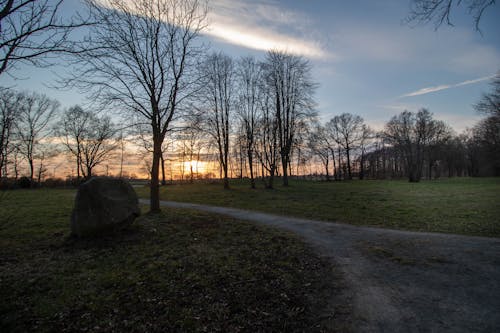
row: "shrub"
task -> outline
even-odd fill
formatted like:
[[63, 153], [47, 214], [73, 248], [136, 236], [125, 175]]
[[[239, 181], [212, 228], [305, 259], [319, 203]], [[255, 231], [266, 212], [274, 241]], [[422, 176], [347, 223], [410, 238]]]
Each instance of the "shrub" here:
[[23, 176], [17, 180], [17, 184], [19, 188], [26, 189], [31, 188], [32, 183], [29, 177]]

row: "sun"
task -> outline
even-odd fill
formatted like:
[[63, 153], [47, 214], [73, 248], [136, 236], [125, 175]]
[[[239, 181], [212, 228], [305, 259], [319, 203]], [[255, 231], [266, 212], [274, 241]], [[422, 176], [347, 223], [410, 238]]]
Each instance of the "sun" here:
[[187, 161], [183, 162], [184, 166], [184, 169], [189, 172], [191, 170], [195, 173], [204, 173], [206, 169], [206, 162], [201, 161], [197, 160], [190, 160], [192, 161]]

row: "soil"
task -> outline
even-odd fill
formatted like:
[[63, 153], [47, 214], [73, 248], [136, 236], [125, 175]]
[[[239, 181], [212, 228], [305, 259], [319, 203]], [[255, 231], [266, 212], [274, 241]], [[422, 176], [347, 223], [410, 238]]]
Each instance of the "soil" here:
[[[186, 203], [162, 201], [161, 206], [194, 209], [273, 226], [294, 232], [342, 270], [346, 288], [343, 295], [332, 295], [331, 306], [324, 311], [326, 316], [336, 316], [328, 311], [339, 308], [339, 302], [352, 302], [352, 312], [347, 320], [355, 332], [500, 332], [500, 239], [432, 233], [424, 233], [354, 226], [336, 223], [287, 217], [238, 209]], [[140, 202], [147, 203], [147, 199]]]

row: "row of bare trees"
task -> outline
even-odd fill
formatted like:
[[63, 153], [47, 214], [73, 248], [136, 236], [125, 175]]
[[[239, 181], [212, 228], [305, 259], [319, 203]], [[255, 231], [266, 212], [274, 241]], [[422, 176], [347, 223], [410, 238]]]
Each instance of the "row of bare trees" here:
[[[27, 62], [42, 66], [50, 63], [50, 56], [56, 54], [68, 55], [68, 61], [73, 71], [61, 80], [64, 86], [79, 88], [101, 106], [128, 112], [141, 128], [148, 128], [144, 136], [150, 139], [151, 159], [150, 168], [151, 182], [150, 205], [151, 211], [159, 211], [159, 173], [163, 165], [166, 139], [177, 119], [182, 123], [189, 123], [194, 109], [203, 119], [204, 133], [210, 133], [211, 143], [218, 151], [218, 158], [226, 188], [232, 137], [239, 145], [240, 156], [246, 155], [252, 186], [255, 186], [254, 177], [255, 159], [259, 162], [262, 177], [267, 179], [267, 187], [272, 187], [274, 175], [281, 174], [286, 187], [294, 159], [300, 165], [305, 159], [304, 141], [314, 115], [312, 98], [315, 86], [312, 80], [309, 64], [305, 59], [282, 52], [269, 52], [265, 61], [244, 60], [236, 67], [233, 60], [221, 54], [204, 57], [204, 45], [197, 38], [206, 26], [207, 2], [202, 0], [154, 0], [144, 1], [110, 0], [106, 1], [86, 0], [89, 15], [83, 20], [79, 15], [65, 21], [59, 17], [62, 1], [36, 0], [6, 0], [0, 6], [0, 76], [18, 63]], [[359, 148], [363, 161], [370, 132], [368, 128], [361, 125], [358, 118], [341, 115], [332, 123], [337, 154], [336, 176], [346, 166], [343, 177], [352, 178], [352, 152]], [[60, 123], [60, 137], [66, 137], [66, 148], [76, 157], [78, 174], [90, 176], [97, 160], [91, 156], [105, 146], [81, 147], [78, 125], [63, 117]], [[1, 161], [4, 170], [12, 153], [11, 135], [15, 130], [15, 116], [5, 106], [2, 112]], [[33, 176], [35, 152], [29, 142], [42, 141], [43, 135], [38, 127], [33, 127], [34, 139], [27, 124], [27, 138], [17, 137]], [[70, 111], [84, 123], [107, 123], [105, 119], [96, 120], [75, 108]], [[408, 167], [418, 179], [420, 172], [419, 162], [412, 162], [413, 151], [405, 156]], [[85, 27], [85, 38], [78, 41], [71, 41], [73, 28]], [[394, 135], [393, 147], [401, 147]], [[92, 136], [103, 138], [97, 130]], [[330, 150], [333, 161], [335, 148]], [[351, 135], [352, 131], [366, 134]], [[417, 148], [417, 159], [422, 156]]]
[[65, 152], [75, 157], [77, 177], [87, 178], [92, 176], [93, 169], [107, 158], [109, 153], [115, 149], [118, 143], [117, 130], [109, 117], [101, 116], [77, 106], [61, 111], [58, 102], [41, 94], [16, 91], [2, 87], [0, 97], [0, 178], [6, 178], [11, 176], [15, 179], [19, 178], [22, 163], [26, 162], [28, 171], [27, 176], [31, 183], [40, 182], [46, 170], [46, 160]]
[[386, 124], [384, 130], [376, 132], [364, 124], [361, 117], [349, 114], [338, 115], [323, 125], [316, 124], [308, 137], [307, 144], [309, 151], [323, 166], [326, 179], [330, 180], [330, 170], [332, 170], [335, 179], [353, 179], [353, 159], [358, 178], [396, 178], [407, 177], [410, 182], [417, 182], [425, 177], [429, 179], [444, 176], [500, 176], [500, 78], [498, 74], [491, 83], [492, 90], [484, 94], [479, 102], [475, 105], [475, 109], [486, 117], [458, 136], [445, 122], [434, 119], [433, 114], [426, 109], [422, 109], [417, 112], [405, 111], [392, 117]]
[[[47, 154], [50, 154], [50, 150], [44, 140], [50, 135], [50, 128], [49, 124], [59, 106], [58, 102], [43, 95], [32, 93], [21, 93], [2, 88], [0, 97], [0, 177], [6, 176], [9, 163], [13, 161], [14, 165], [13, 170], [16, 176], [19, 174], [18, 161], [21, 157], [26, 160], [29, 167], [29, 176], [30, 180], [35, 179], [37, 172], [39, 180], [43, 169], [43, 162]], [[34, 164], [38, 162], [38, 167]]]
[[[237, 60], [221, 53], [215, 53], [207, 57], [203, 63], [201, 76], [202, 88], [199, 92], [199, 100], [193, 104], [197, 117], [202, 119], [203, 129], [210, 137], [217, 151], [225, 188], [229, 188], [228, 175], [229, 161], [231, 146], [235, 146], [248, 168], [251, 187], [255, 188], [256, 160], [258, 162], [267, 187], [272, 188], [275, 175], [280, 171], [284, 186], [288, 186], [288, 176], [290, 172], [291, 158], [295, 148], [300, 131], [304, 131], [315, 116], [313, 96], [315, 85], [312, 81], [309, 62], [302, 57], [278, 51], [270, 51], [262, 62], [247, 56]], [[237, 145], [232, 144], [233, 139]]]

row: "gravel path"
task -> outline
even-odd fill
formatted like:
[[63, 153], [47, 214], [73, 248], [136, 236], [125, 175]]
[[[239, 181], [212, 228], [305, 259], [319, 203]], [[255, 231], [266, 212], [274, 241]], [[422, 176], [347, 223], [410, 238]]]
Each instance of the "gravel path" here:
[[[500, 332], [500, 239], [431, 233], [423, 233], [364, 227], [280, 216], [238, 209], [186, 203], [162, 201], [161, 206], [194, 209], [273, 226], [294, 232], [331, 260], [343, 271], [353, 307], [352, 321], [355, 332]], [[141, 203], [148, 204], [147, 200], [141, 199]]]

